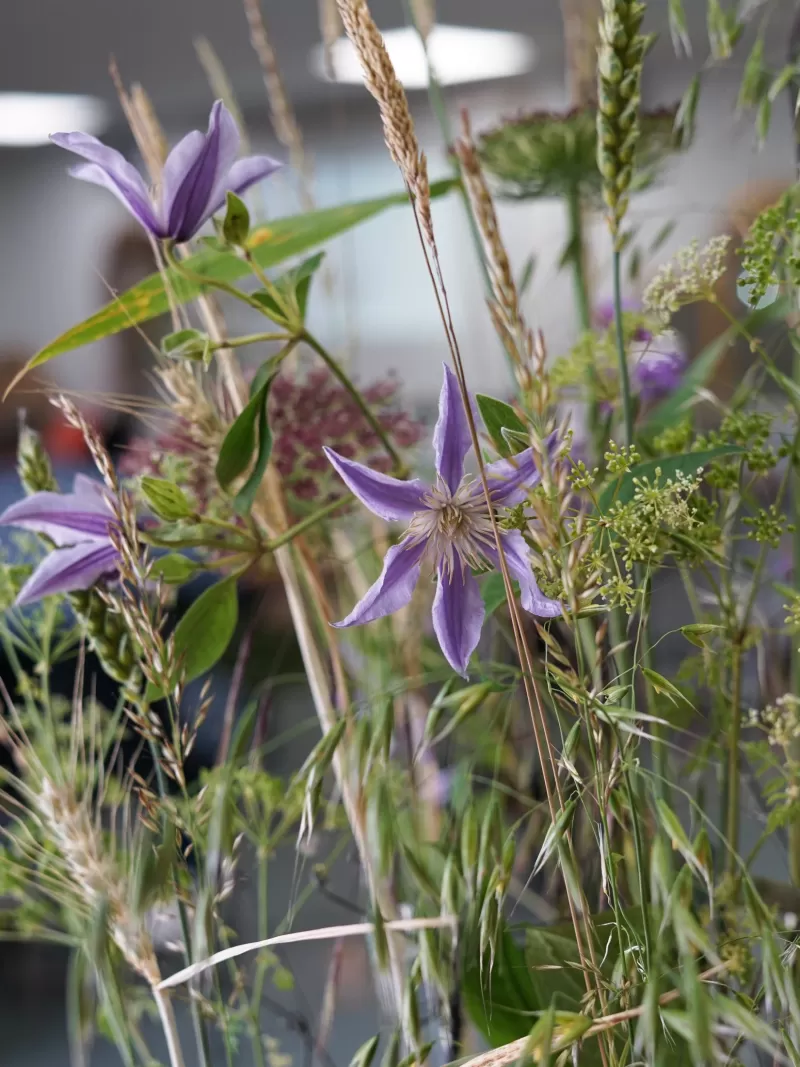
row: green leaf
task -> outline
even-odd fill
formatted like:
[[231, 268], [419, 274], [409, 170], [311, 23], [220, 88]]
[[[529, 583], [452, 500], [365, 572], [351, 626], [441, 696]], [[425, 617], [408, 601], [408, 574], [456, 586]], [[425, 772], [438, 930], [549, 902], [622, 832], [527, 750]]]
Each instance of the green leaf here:
[[[263, 269], [271, 268], [322, 244], [394, 206], [406, 204], [409, 197], [404, 193], [358, 202], [284, 218], [257, 227], [249, 236], [248, 245], [257, 264]], [[27, 372], [55, 357], [152, 319], [168, 311], [169, 303], [162, 275], [156, 272], [116, 298], [91, 317], [72, 327], [34, 355], [12, 385]], [[200, 276], [231, 282], [250, 274], [250, 267], [244, 260], [231, 252], [208, 249], [186, 260], [186, 267]], [[200, 287], [171, 269], [165, 273], [176, 304], [182, 304], [197, 297]], [[443, 196], [458, 184], [456, 180], [448, 179], [431, 185], [431, 196]]]
[[510, 405], [493, 397], [481, 394], [477, 394], [475, 398], [488, 435], [500, 455], [507, 458], [521, 450], [513, 450], [503, 433], [504, 429], [527, 436], [525, 425]]
[[268, 417], [268, 405], [269, 391], [277, 372], [273, 372], [256, 389], [249, 402], [231, 426], [223, 442], [217, 462], [216, 472], [219, 483], [224, 490], [249, 467], [255, 451], [256, 458], [250, 475], [234, 497], [234, 508], [242, 514], [249, 512], [269, 461], [273, 440]]
[[197, 568], [195, 564], [185, 556], [179, 553], [169, 553], [154, 560], [149, 571], [148, 578], [155, 581], [160, 579], [167, 584], [174, 585], [179, 585], [191, 579], [195, 573]]
[[[481, 592], [487, 616], [491, 616], [502, 604], [506, 603], [506, 596], [504, 580], [502, 574], [495, 571], [486, 577], [481, 586]], [[514, 581], [515, 592], [518, 592], [518, 585]]]
[[182, 678], [187, 683], [207, 672], [217, 663], [224, 653], [234, 633], [238, 617], [238, 604], [236, 578], [232, 576], [217, 582], [204, 591], [192, 604], [178, 623], [174, 632], [175, 651], [183, 670]]
[[243, 246], [247, 239], [250, 228], [250, 214], [245, 204], [233, 191], [227, 191], [226, 212], [222, 227], [223, 238], [230, 244], [236, 246]]
[[143, 476], [141, 480], [141, 489], [152, 511], [159, 517], [167, 521], [175, 521], [191, 517], [194, 512], [188, 499], [181, 489], [174, 482], [149, 476]]
[[207, 334], [195, 329], [183, 329], [167, 335], [161, 341], [161, 352], [169, 358], [208, 362], [211, 349], [211, 339]]
[[466, 1009], [471, 1019], [493, 1047], [527, 1036], [535, 1019], [535, 1013], [548, 1006], [549, 1001], [542, 1002], [532, 981], [525, 955], [503, 921], [497, 940], [495, 961], [491, 976], [481, 977], [480, 955], [476, 944], [465, 944], [463, 954], [462, 989]]
[[379, 1033], [371, 1038], [361, 1046], [354, 1055], [350, 1063], [350, 1067], [370, 1067], [377, 1051], [380, 1040]]
[[739, 325], [731, 326], [705, 348], [692, 363], [683, 377], [681, 384], [672, 394], [650, 412], [640, 428], [644, 435], [654, 435], [674, 425], [685, 413], [699, 388], [703, 387], [711, 376], [718, 362], [744, 329], [749, 333], [756, 333], [769, 323], [784, 317], [789, 311], [789, 302], [782, 298], [765, 307], [754, 311], [743, 319]]
[[636, 490], [635, 480], [648, 479], [652, 481], [660, 470], [660, 484], [664, 485], [669, 479], [673, 479], [679, 474], [691, 475], [717, 458], [741, 454], [746, 450], [742, 447], [735, 445], [723, 445], [712, 449], [671, 456], [638, 464], [625, 474], [606, 485], [599, 498], [598, 508], [601, 513], [608, 511], [615, 503], [626, 503], [632, 499]]
[[674, 137], [678, 146], [682, 148], [687, 146], [693, 140], [695, 131], [697, 109], [701, 86], [701, 74], [696, 74], [691, 81], [680, 102], [674, 122]]
[[674, 702], [683, 701], [691, 705], [691, 703], [681, 691], [673, 683], [651, 668], [643, 667], [642, 672], [653, 687], [656, 692], [666, 695]]
[[682, 0], [669, 0], [669, 27], [675, 53], [679, 56], [682, 50], [686, 56], [691, 56], [691, 42], [688, 29], [685, 12]]

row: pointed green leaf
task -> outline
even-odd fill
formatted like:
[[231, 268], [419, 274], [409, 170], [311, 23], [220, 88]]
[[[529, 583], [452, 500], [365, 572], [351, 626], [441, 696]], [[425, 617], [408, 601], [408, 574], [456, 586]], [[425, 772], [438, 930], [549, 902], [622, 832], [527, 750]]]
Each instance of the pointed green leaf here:
[[236, 578], [232, 576], [215, 583], [203, 592], [192, 604], [178, 623], [174, 633], [175, 651], [182, 665], [184, 682], [189, 682], [210, 670], [221, 658], [234, 634], [238, 617], [238, 604]]
[[273, 440], [268, 417], [268, 405], [269, 391], [276, 374], [274, 371], [256, 390], [248, 403], [229, 429], [223, 442], [217, 462], [216, 472], [219, 483], [224, 490], [249, 467], [255, 451], [255, 462], [249, 476], [234, 498], [234, 507], [242, 514], [249, 512], [269, 461]]
[[527, 443], [526, 427], [514, 409], [508, 404], [493, 397], [481, 394], [477, 394], [475, 398], [487, 432], [499, 454], [505, 457], [509, 457], [522, 449], [512, 449], [503, 433], [503, 429], [524, 435]]
[[223, 236], [228, 243], [235, 246], [244, 246], [250, 230], [250, 216], [246, 205], [234, 192], [228, 191], [227, 195], [226, 212], [222, 227]]
[[[258, 227], [249, 235], [248, 246], [261, 269], [271, 268], [326, 242], [389, 208], [408, 203], [408, 195], [404, 193], [358, 202], [284, 218]], [[159, 316], [169, 310], [169, 301], [161, 274], [155, 273], [122, 294], [91, 317], [72, 327], [38, 352], [28, 363], [22, 374], [55, 357]], [[250, 268], [245, 261], [233, 253], [210, 248], [190, 258], [185, 264], [194, 274], [231, 282], [250, 274]], [[194, 299], [201, 288], [170, 269], [166, 274], [175, 302], [181, 304]], [[457, 181], [450, 179], [432, 184], [431, 196], [444, 195], [456, 186]]]

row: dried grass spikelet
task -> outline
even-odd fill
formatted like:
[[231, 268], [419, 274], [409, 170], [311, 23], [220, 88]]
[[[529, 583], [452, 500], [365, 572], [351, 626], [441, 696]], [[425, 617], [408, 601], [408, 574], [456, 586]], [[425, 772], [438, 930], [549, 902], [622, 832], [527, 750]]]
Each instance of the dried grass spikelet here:
[[154, 185], [159, 183], [163, 165], [168, 153], [168, 145], [148, 95], [140, 84], [133, 85], [129, 93], [126, 89], [115, 61], [113, 57], [108, 68], [127, 122], [144, 162], [151, 180]]
[[467, 114], [462, 113], [462, 134], [455, 144], [454, 149], [460, 164], [464, 186], [481, 240], [492, 294], [488, 304], [494, 327], [514, 364], [516, 377], [527, 406], [538, 415], [543, 424], [548, 420], [552, 397], [546, 365], [546, 351], [541, 333], [534, 334], [527, 324], [521, 309], [518, 290], [500, 231], [494, 204], [473, 138]]
[[47, 775], [43, 775], [36, 799], [37, 811], [65, 863], [70, 879], [83, 900], [95, 908], [104, 903], [108, 911], [108, 928], [113, 940], [132, 969], [153, 987], [157, 985], [161, 977], [153, 946], [143, 921], [132, 914], [127, 902], [126, 886], [120, 874], [104, 855], [90, 807], [76, 799], [66, 785], [59, 787]]
[[370, 13], [366, 0], [336, 0], [345, 30], [355, 48], [362, 66], [366, 86], [378, 104], [384, 131], [384, 137], [392, 159], [400, 170], [413, 200], [420, 228], [429, 247], [435, 247], [430, 204], [430, 192], [426, 158], [418, 144], [406, 94], [393, 67], [382, 36]]
[[596, 61], [599, 30], [600, 0], [561, 0], [562, 17], [564, 28], [566, 63], [569, 93], [573, 107], [584, 107], [596, 102], [597, 86]]
[[343, 28], [336, 0], [318, 0], [318, 12], [320, 32], [322, 43], [325, 72], [328, 77], [333, 79], [335, 71], [333, 65], [333, 48], [340, 36]]
[[436, 11], [435, 0], [409, 0], [412, 17], [420, 36], [426, 41], [435, 25], [436, 21]]
[[271, 121], [277, 138], [289, 152], [292, 165], [300, 180], [300, 189], [304, 208], [311, 211], [314, 207], [314, 201], [310, 191], [311, 183], [310, 163], [305, 150], [302, 134], [286, 90], [275, 50], [272, 44], [259, 0], [243, 0], [243, 5], [248, 24], [250, 40], [260, 65], [269, 105]]

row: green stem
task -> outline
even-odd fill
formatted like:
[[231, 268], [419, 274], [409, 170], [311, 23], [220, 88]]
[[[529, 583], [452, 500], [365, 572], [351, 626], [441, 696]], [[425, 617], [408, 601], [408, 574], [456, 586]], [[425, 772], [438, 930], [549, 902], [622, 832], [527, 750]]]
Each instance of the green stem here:
[[257, 333], [230, 338], [212, 344], [212, 350], [236, 348], [264, 342], [288, 342], [291, 338], [290, 334], [279, 332], [268, 332], [266, 333]]
[[726, 868], [731, 875], [737, 871], [740, 816], [740, 752], [742, 659], [743, 634], [739, 632], [734, 638], [732, 649], [730, 720], [728, 739], [728, 757], [726, 791], [727, 799], [726, 826], [726, 835], [728, 846]]
[[[792, 491], [793, 520], [795, 527], [793, 535], [793, 578], [796, 589], [800, 578], [800, 471], [797, 467], [797, 440], [792, 460], [794, 468]], [[790, 823], [788, 828], [789, 844], [789, 867], [791, 880], [794, 885], [800, 887], [800, 817], [795, 817]], [[791, 690], [796, 696], [800, 694], [800, 653], [797, 636], [792, 634], [791, 653]], [[796, 739], [790, 743], [789, 757], [796, 765], [800, 763], [800, 740]], [[800, 352], [796, 347], [794, 358], [794, 381], [800, 386]]]
[[[260, 1028], [260, 1009], [267, 966], [264, 955], [260, 954], [257, 961], [250, 1003], [250, 1014], [252, 1034], [252, 1043], [256, 1067], [266, 1067]], [[267, 855], [263, 846], [258, 846], [258, 891], [257, 934], [258, 940], [265, 940], [268, 936], [268, 878]]]
[[[578, 320], [582, 333], [588, 333], [592, 328], [591, 305], [585, 267], [585, 248], [583, 227], [582, 206], [579, 189], [573, 185], [566, 196], [566, 204], [568, 212], [568, 248], [572, 251], [571, 260], [573, 281]], [[594, 459], [598, 460], [602, 454], [601, 430], [598, 407], [597, 371], [593, 361], [589, 361], [586, 370], [586, 398], [589, 435], [591, 439]]]
[[273, 551], [290, 542], [296, 537], [315, 525], [320, 521], [334, 513], [341, 508], [349, 505], [350, 501], [346, 498], [333, 501], [310, 515], [300, 522], [291, 527], [279, 536], [265, 543], [264, 548], [268, 551]]
[[300, 339], [316, 352], [350, 395], [369, 424], [380, 440], [387, 454], [393, 462], [396, 475], [401, 476], [405, 471], [403, 462], [382, 426], [362, 395], [335, 358], [330, 354], [314, 336], [304, 329]]
[[621, 271], [621, 256], [619, 251], [615, 246], [613, 254], [613, 293], [615, 328], [617, 347], [618, 363], [625, 432], [625, 442], [628, 447], [632, 446], [634, 441], [633, 405], [627, 356], [624, 335], [624, 330], [622, 306]]
[[220, 279], [205, 276], [194, 271], [185, 265], [175, 254], [174, 246], [168, 243], [164, 243], [163, 247], [165, 258], [171, 268], [188, 281], [203, 288], [213, 288], [225, 293], [235, 299], [248, 305], [263, 315], [265, 310], [263, 306], [251, 296], [233, 285]]

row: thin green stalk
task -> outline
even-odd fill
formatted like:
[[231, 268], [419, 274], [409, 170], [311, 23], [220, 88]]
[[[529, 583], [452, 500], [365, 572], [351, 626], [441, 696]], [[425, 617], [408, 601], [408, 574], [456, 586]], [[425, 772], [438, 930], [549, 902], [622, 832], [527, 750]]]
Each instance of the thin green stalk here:
[[211, 345], [212, 350], [228, 348], [236, 348], [258, 343], [275, 342], [287, 342], [291, 340], [291, 335], [281, 332], [265, 332], [238, 336], [234, 338], [227, 338], [223, 341], [215, 342]]
[[728, 846], [726, 861], [726, 868], [729, 874], [735, 874], [738, 864], [738, 852], [740, 817], [740, 752], [742, 659], [743, 633], [736, 633], [732, 646], [730, 721], [729, 725], [727, 779], [726, 784], [727, 806], [725, 827]]
[[[794, 466], [792, 493], [792, 503], [794, 527], [793, 540], [793, 572], [795, 588], [800, 580], [800, 470], [796, 468], [798, 443], [796, 439], [792, 462]], [[791, 880], [794, 885], [800, 887], [800, 818], [795, 817], [788, 826], [789, 846], [789, 867]], [[791, 691], [796, 695], [800, 695], [800, 647], [796, 635], [793, 635], [791, 646]], [[800, 765], [800, 740], [796, 739], [791, 743], [789, 751], [790, 758]], [[794, 358], [794, 381], [800, 386], [800, 352], [796, 347]]]
[[350, 504], [350, 500], [346, 498], [333, 501], [313, 513], [287, 530], [279, 536], [265, 543], [264, 548], [268, 551], [272, 551], [290, 542], [295, 538], [318, 523], [318, 522]]
[[[191, 1015], [200, 1067], [210, 1067], [211, 1063], [210, 1045], [205, 1021], [201, 1015], [197, 998], [190, 994], [189, 999]], [[187, 965], [193, 963], [191, 948], [191, 938], [188, 915], [185, 903], [179, 898], [177, 882], [173, 880], [174, 890], [178, 904], [179, 915]]]
[[621, 255], [619, 249], [615, 245], [613, 253], [613, 293], [615, 326], [619, 372], [625, 432], [625, 442], [628, 447], [633, 446], [634, 440], [633, 404], [627, 356], [625, 344], [622, 305], [621, 272]]
[[392, 461], [395, 469], [395, 473], [404, 473], [404, 464], [384, 429], [360, 392], [337, 361], [311, 333], [304, 329], [300, 338], [323, 360], [334, 375], [350, 395], [369, 424], [380, 440], [385, 451]]

